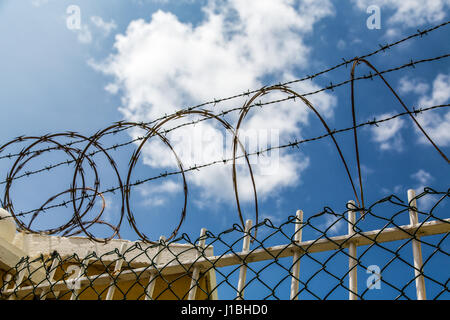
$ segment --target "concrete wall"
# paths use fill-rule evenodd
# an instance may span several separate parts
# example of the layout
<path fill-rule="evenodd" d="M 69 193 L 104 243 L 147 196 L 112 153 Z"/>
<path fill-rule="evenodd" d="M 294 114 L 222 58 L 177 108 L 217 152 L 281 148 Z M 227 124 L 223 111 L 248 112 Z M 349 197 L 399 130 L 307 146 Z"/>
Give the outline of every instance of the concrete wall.
<path fill-rule="evenodd" d="M 94 251 L 97 257 L 92 260 L 87 271 L 88 276 L 100 275 L 113 271 L 115 262 L 118 258 L 117 252 L 124 243 L 129 250 L 125 252 L 122 270 L 134 269 L 151 265 L 151 259 L 158 255 L 158 264 L 165 264 L 173 262 L 193 261 L 198 251 L 191 244 L 171 244 L 163 250 L 154 245 L 131 241 L 114 239 L 105 244 L 91 241 L 85 237 L 62 237 L 16 232 L 13 218 L 0 220 L 0 286 L 3 287 L 3 283 L 6 272 L 14 268 L 22 257 L 28 256 L 30 261 L 36 260 L 28 265 L 33 273 L 24 286 L 43 282 L 47 277 L 45 270 L 50 268 L 51 262 L 49 258 L 56 250 L 63 261 L 55 273 L 55 280 L 66 279 L 71 275 L 67 273 L 71 266 L 79 265 L 76 260 L 81 260 Z M 191 280 L 190 276 L 185 274 L 164 275 L 164 269 L 156 281 L 153 298 L 164 299 L 174 299 L 187 298 L 187 294 Z M 137 274 L 135 279 L 119 283 L 113 299 L 144 299 L 144 289 L 148 283 L 148 279 L 141 280 Z M 104 299 L 107 291 L 107 285 L 97 285 L 94 280 L 90 288 L 81 288 L 80 299 Z M 211 287 L 215 287 L 215 274 L 211 271 L 199 278 L 200 287 L 197 291 L 196 299 L 207 299 L 207 294 L 203 291 L 210 292 Z M 59 292 L 58 299 L 69 299 L 72 294 L 69 290 Z M 207 256 L 213 256 L 213 248 L 209 247 L 206 251 Z M 1 208 L 0 216 L 6 217 L 10 214 Z M 26 299 L 34 299 L 34 294 L 27 294 Z M 54 299 L 56 295 L 50 294 L 48 299 Z"/>

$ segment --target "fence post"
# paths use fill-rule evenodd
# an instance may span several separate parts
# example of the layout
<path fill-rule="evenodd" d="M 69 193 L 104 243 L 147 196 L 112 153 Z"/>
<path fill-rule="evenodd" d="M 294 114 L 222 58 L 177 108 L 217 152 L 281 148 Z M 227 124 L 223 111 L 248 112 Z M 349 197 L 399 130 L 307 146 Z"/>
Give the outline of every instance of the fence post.
<path fill-rule="evenodd" d="M 290 300 L 298 300 L 299 281 L 300 261 L 302 254 L 298 249 L 294 249 L 292 271 L 291 289 Z M 297 210 L 296 215 L 295 231 L 294 238 L 294 243 L 300 243 L 302 240 L 302 236 L 303 210 Z"/>
<path fill-rule="evenodd" d="M 146 291 L 145 300 L 149 300 L 152 299 L 155 286 L 156 282 L 156 278 L 159 270 L 155 270 L 156 271 L 152 272 L 149 278 L 149 282 L 147 286 Z M 164 236 L 160 236 L 159 240 L 158 251 L 156 257 L 155 256 L 154 261 L 155 269 L 156 269 L 157 265 L 158 265 L 162 255 L 162 250 L 164 250 L 164 245 L 163 247 L 162 243 L 165 243 L 166 239 Z"/>
<path fill-rule="evenodd" d="M 424 278 L 422 273 L 423 263 L 421 247 L 420 238 L 416 235 L 412 242 L 413 251 L 414 267 L 415 281 L 416 285 L 417 299 L 420 300 L 426 300 L 426 294 Z M 410 207 L 409 212 L 410 224 L 415 225 L 419 224 L 417 211 L 418 209 L 416 201 L 416 195 L 414 190 L 410 189 L 407 191 L 408 197 L 408 202 Z"/>
<path fill-rule="evenodd" d="M 246 278 L 247 266 L 243 263 L 240 268 L 238 284 L 237 299 L 238 300 L 242 300 L 244 296 L 244 288 L 246 280 Z M 243 246 L 242 253 L 246 253 L 249 251 L 250 245 L 250 230 L 252 226 L 252 220 L 247 220 L 245 226 L 245 235 L 243 241 Z"/>
<path fill-rule="evenodd" d="M 119 250 L 119 256 L 117 261 L 116 261 L 112 277 L 113 277 L 119 274 L 121 269 L 122 269 L 122 265 L 124 260 L 124 256 L 123 256 L 127 248 L 127 244 L 123 242 Z M 110 281 L 110 285 L 105 300 L 112 300 L 115 292 L 116 286 L 115 280 L 114 278 Z"/>
<path fill-rule="evenodd" d="M 52 262 L 48 276 L 49 284 L 52 285 L 51 284 L 54 280 L 55 273 L 59 263 L 59 260 L 57 256 L 55 255 Z M 45 300 L 50 292 L 51 292 L 51 288 L 50 286 L 50 290 L 47 292 L 44 290 L 43 289 L 40 295 L 40 300 Z M 57 298 L 56 293 L 55 294 L 55 298 Z"/>
<path fill-rule="evenodd" d="M 349 240 L 349 283 L 349 300 L 357 300 L 357 247 L 355 241 Z M 349 238 L 355 234 L 354 227 L 356 219 L 355 216 L 356 211 L 352 210 L 356 208 L 354 201 L 348 201 L 348 234 Z"/>
<path fill-rule="evenodd" d="M 197 289 L 200 270 L 200 268 L 198 267 L 194 267 L 192 275 L 192 277 L 189 294 L 188 296 L 188 300 L 195 300 L 196 293 Z M 203 249 L 205 246 L 205 239 L 206 231 L 208 231 L 204 228 L 202 228 L 201 231 L 198 246 Z M 199 258 L 200 254 L 199 250 L 198 252 L 197 250 L 196 258 Z"/>
<path fill-rule="evenodd" d="M 78 274 L 73 280 L 71 279 L 67 281 L 72 281 L 70 286 L 73 286 L 71 295 L 70 300 L 74 300 L 78 299 L 79 292 L 80 288 L 78 288 L 79 284 L 78 281 L 86 272 L 86 276 L 88 276 L 87 271 L 89 263 L 92 258 L 92 257 L 83 262 L 82 260 L 79 270 Z M 88 252 L 88 256 L 93 253 L 94 252 Z"/>
<path fill-rule="evenodd" d="M 19 288 L 22 283 L 26 273 L 26 260 L 23 261 L 23 262 L 19 264 L 20 268 L 24 267 L 15 275 L 15 283 L 14 290 L 16 290 Z M 15 293 L 9 296 L 8 300 L 15 300 L 16 298 Z"/>

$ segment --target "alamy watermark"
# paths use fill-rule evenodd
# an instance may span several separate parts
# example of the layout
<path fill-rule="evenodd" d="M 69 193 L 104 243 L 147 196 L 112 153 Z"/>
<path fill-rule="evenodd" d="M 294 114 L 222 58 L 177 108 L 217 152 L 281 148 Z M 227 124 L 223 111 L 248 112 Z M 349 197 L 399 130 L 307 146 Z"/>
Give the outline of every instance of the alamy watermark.
<path fill-rule="evenodd" d="M 67 15 L 66 21 L 66 25 L 69 30 L 80 30 L 81 28 L 81 10 L 79 6 L 75 5 L 71 5 L 67 7 L 66 12 L 68 16 Z"/>
<path fill-rule="evenodd" d="M 371 5 L 367 8 L 366 12 L 371 15 L 367 18 L 366 23 L 367 28 L 370 30 L 377 29 L 381 29 L 381 10 L 379 6 L 375 5 Z"/>
<path fill-rule="evenodd" d="M 377 265 L 371 265 L 367 267 L 366 273 L 371 274 L 368 278 L 366 282 L 367 288 L 370 290 L 377 289 L 381 289 L 381 270 L 379 266 Z"/>
<path fill-rule="evenodd" d="M 180 131 L 181 132 L 174 131 L 169 138 L 170 143 L 174 148 L 181 162 L 189 167 L 209 163 L 218 159 L 229 160 L 224 162 L 225 165 L 232 165 L 232 153 L 233 149 L 234 135 L 229 132 L 223 132 L 213 128 L 196 128 L 188 133 Z M 243 150 L 249 155 L 248 159 L 254 173 L 261 175 L 273 175 L 278 174 L 280 158 L 280 152 L 278 148 L 270 149 L 280 144 L 280 134 L 279 129 L 249 129 L 245 130 L 241 129 L 238 134 L 238 142 L 236 152 L 236 166 L 244 168 L 247 164 Z"/>

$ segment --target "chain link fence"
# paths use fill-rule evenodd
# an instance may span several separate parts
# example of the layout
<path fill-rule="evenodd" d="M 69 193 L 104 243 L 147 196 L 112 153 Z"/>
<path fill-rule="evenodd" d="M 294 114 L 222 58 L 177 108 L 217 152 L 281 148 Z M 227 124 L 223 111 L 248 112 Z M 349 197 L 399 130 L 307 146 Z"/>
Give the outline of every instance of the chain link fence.
<path fill-rule="evenodd" d="M 394 195 L 388 196 L 367 207 L 363 219 L 360 210 L 351 201 L 341 214 L 327 207 L 304 220 L 301 210 L 278 225 L 267 219 L 255 226 L 247 219 L 245 230 L 238 224 L 216 235 L 202 228 L 199 239 L 192 239 L 186 234 L 169 242 L 161 238 L 158 244 L 122 241 L 121 246 L 110 252 L 100 255 L 94 252 L 82 257 L 76 255 L 64 256 L 56 252 L 35 258 L 24 257 L 13 269 L 2 270 L 0 299 L 43 299 L 82 300 L 95 299 L 108 300 L 129 299 L 133 300 L 190 299 L 204 300 L 225 299 L 394 299 L 449 299 L 449 242 L 450 220 L 448 216 L 450 190 L 440 192 L 427 187 L 417 197 L 412 189 L 408 191 L 408 202 Z"/>

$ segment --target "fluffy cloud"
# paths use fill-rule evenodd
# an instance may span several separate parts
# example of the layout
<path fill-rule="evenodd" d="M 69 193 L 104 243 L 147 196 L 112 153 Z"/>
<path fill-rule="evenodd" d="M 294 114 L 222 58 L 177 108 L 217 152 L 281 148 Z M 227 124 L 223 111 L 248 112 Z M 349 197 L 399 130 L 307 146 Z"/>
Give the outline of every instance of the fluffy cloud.
<path fill-rule="evenodd" d="M 436 143 L 440 146 L 450 146 L 450 111 L 445 112 L 433 111 L 429 111 L 418 115 L 417 117 L 418 121 Z M 422 95 L 417 104 L 421 107 L 428 107 L 447 103 L 450 99 L 450 75 L 439 74 L 433 82 L 431 93 L 427 95 Z M 427 139 L 421 135 L 420 141 L 423 143 L 429 143 Z"/>
<path fill-rule="evenodd" d="M 83 44 L 88 44 L 92 43 L 94 38 L 93 34 L 95 35 L 99 34 L 104 37 L 107 37 L 113 30 L 117 28 L 116 24 L 113 19 L 109 22 L 105 22 L 102 17 L 96 16 L 92 16 L 90 19 L 91 24 L 83 24 L 77 29 L 71 30 L 76 33 L 78 41 Z M 96 28 L 92 28 L 92 24 L 94 27 Z"/>
<path fill-rule="evenodd" d="M 141 206 L 160 206 L 166 203 L 167 199 L 167 195 L 175 194 L 182 191 L 182 184 L 179 184 L 171 180 L 167 180 L 157 185 L 159 186 L 140 185 L 137 189 L 140 194 L 145 200 L 141 202 Z"/>
<path fill-rule="evenodd" d="M 344 40 L 340 39 L 337 43 L 337 48 L 340 50 L 344 50 L 347 46 L 346 42 Z"/>
<path fill-rule="evenodd" d="M 411 178 L 418 183 L 414 189 L 417 195 L 421 194 L 424 190 L 425 187 L 429 187 L 434 178 L 431 174 L 422 169 L 411 175 Z M 438 198 L 436 195 L 429 195 L 429 194 L 425 196 L 418 199 L 418 205 L 421 210 L 428 210 L 437 202 Z"/>
<path fill-rule="evenodd" d="M 38 7 L 39 7 L 48 3 L 50 1 L 48 0 L 32 0 L 31 3 L 33 6 Z"/>
<path fill-rule="evenodd" d="M 450 75 L 438 74 L 431 85 L 417 79 L 404 77 L 400 79 L 398 89 L 401 94 L 415 94 L 418 98 L 416 103 L 419 108 L 425 108 L 448 103 L 450 99 Z M 433 111 L 428 111 L 417 115 L 416 119 L 438 146 L 446 146 L 450 145 L 450 111 L 445 112 L 441 110 L 435 110 Z M 422 143 L 429 144 L 428 140 L 418 128 L 414 126 L 416 132 L 419 136 L 419 141 Z"/>
<path fill-rule="evenodd" d="M 401 94 L 413 93 L 418 94 L 424 94 L 429 90 L 429 86 L 427 83 L 420 81 L 416 79 L 410 79 L 409 77 L 405 76 L 399 80 L 399 87 L 398 89 Z"/>
<path fill-rule="evenodd" d="M 91 62 L 92 66 L 103 73 L 113 76 L 114 80 L 106 88 L 109 92 L 122 94 L 122 106 L 120 110 L 126 119 L 137 121 L 152 120 L 166 113 L 171 113 L 182 107 L 242 92 L 248 89 L 261 87 L 263 79 L 274 76 L 279 80 L 290 79 L 289 69 L 306 67 L 311 49 L 304 43 L 304 37 L 312 32 L 314 24 L 323 18 L 333 14 L 333 8 L 329 0 L 276 1 L 264 0 L 254 1 L 232 0 L 227 2 L 211 1 L 203 8 L 204 18 L 198 25 L 180 22 L 176 15 L 161 11 L 154 13 L 149 22 L 142 19 L 132 21 L 124 34 L 116 36 L 115 53 L 100 63 Z M 291 101 L 252 111 L 242 128 L 246 133 L 245 137 L 258 136 L 258 144 L 249 143 L 249 152 L 288 140 L 292 134 L 301 135 L 301 125 L 309 124 L 310 113 L 298 100 L 295 104 Z M 230 145 L 221 127 L 211 121 L 173 131 L 168 137 L 186 167 L 230 157 Z M 297 184 L 300 180 L 300 174 L 309 164 L 308 158 L 299 154 L 287 154 L 279 151 L 253 161 L 258 194 L 262 197 L 275 194 L 281 187 Z M 206 198 L 219 201 L 233 198 L 231 183 L 231 166 L 218 165 L 196 171 L 188 176 L 190 182 L 199 187 Z M 157 140 L 149 142 L 144 151 L 143 162 L 152 167 L 175 167 L 172 154 Z M 325 116 L 331 117 L 337 102 L 335 98 L 326 92 L 314 96 L 310 99 Z M 246 166 L 241 163 L 238 167 L 241 195 L 244 200 L 251 200 L 252 192 L 249 175 Z M 314 82 L 300 83 L 296 90 L 304 92 L 317 88 Z M 217 106 L 215 110 L 231 106 L 241 105 L 244 101 L 237 99 Z M 263 101 L 284 96 L 279 93 L 272 93 L 262 98 Z M 235 121 L 237 116 L 230 116 L 229 121 Z"/>
<path fill-rule="evenodd" d="M 433 178 L 430 173 L 429 173 L 422 169 L 419 170 L 419 171 L 411 175 L 411 177 L 415 180 L 416 180 L 422 185 L 426 185 L 433 180 Z"/>
<path fill-rule="evenodd" d="M 404 127 L 405 121 L 400 118 L 394 118 L 392 120 L 378 124 L 378 127 L 371 127 L 372 139 L 379 144 L 380 150 L 388 150 L 403 151 L 403 140 L 400 134 L 400 130 Z M 393 113 L 387 113 L 376 116 L 377 119 L 382 119 L 387 118 L 393 116 Z"/>
<path fill-rule="evenodd" d="M 422 96 L 419 101 L 419 105 L 425 107 L 430 107 L 434 105 L 437 105 L 445 103 L 450 99 L 450 75 L 439 74 L 433 82 L 431 95 L 427 96 Z"/>
<path fill-rule="evenodd" d="M 441 21 L 446 17 L 446 13 L 450 6 L 450 0 L 436 0 L 424 2 L 423 0 L 353 0 L 359 9 L 366 11 L 367 8 L 371 5 L 378 5 L 383 9 L 384 7 L 395 11 L 394 12 L 387 21 L 389 25 L 400 25 L 409 27 L 413 27 L 429 23 L 432 24 Z"/>
<path fill-rule="evenodd" d="M 340 217 L 329 214 L 328 214 L 324 216 L 325 221 L 320 224 L 319 223 L 318 229 L 321 230 L 327 230 L 327 234 L 332 235 L 342 234 L 345 229 L 345 220 L 341 219 Z"/>
<path fill-rule="evenodd" d="M 75 29 L 74 31 L 76 32 L 78 41 L 83 44 L 88 44 L 92 42 L 92 34 L 88 26 L 88 25 L 85 24 L 81 26 L 80 29 Z"/>
<path fill-rule="evenodd" d="M 108 36 L 111 32 L 113 30 L 117 28 L 117 27 L 116 23 L 112 20 L 109 22 L 105 22 L 101 17 L 97 16 L 92 16 L 91 18 L 91 22 L 98 28 L 102 31 L 105 36 Z"/>

